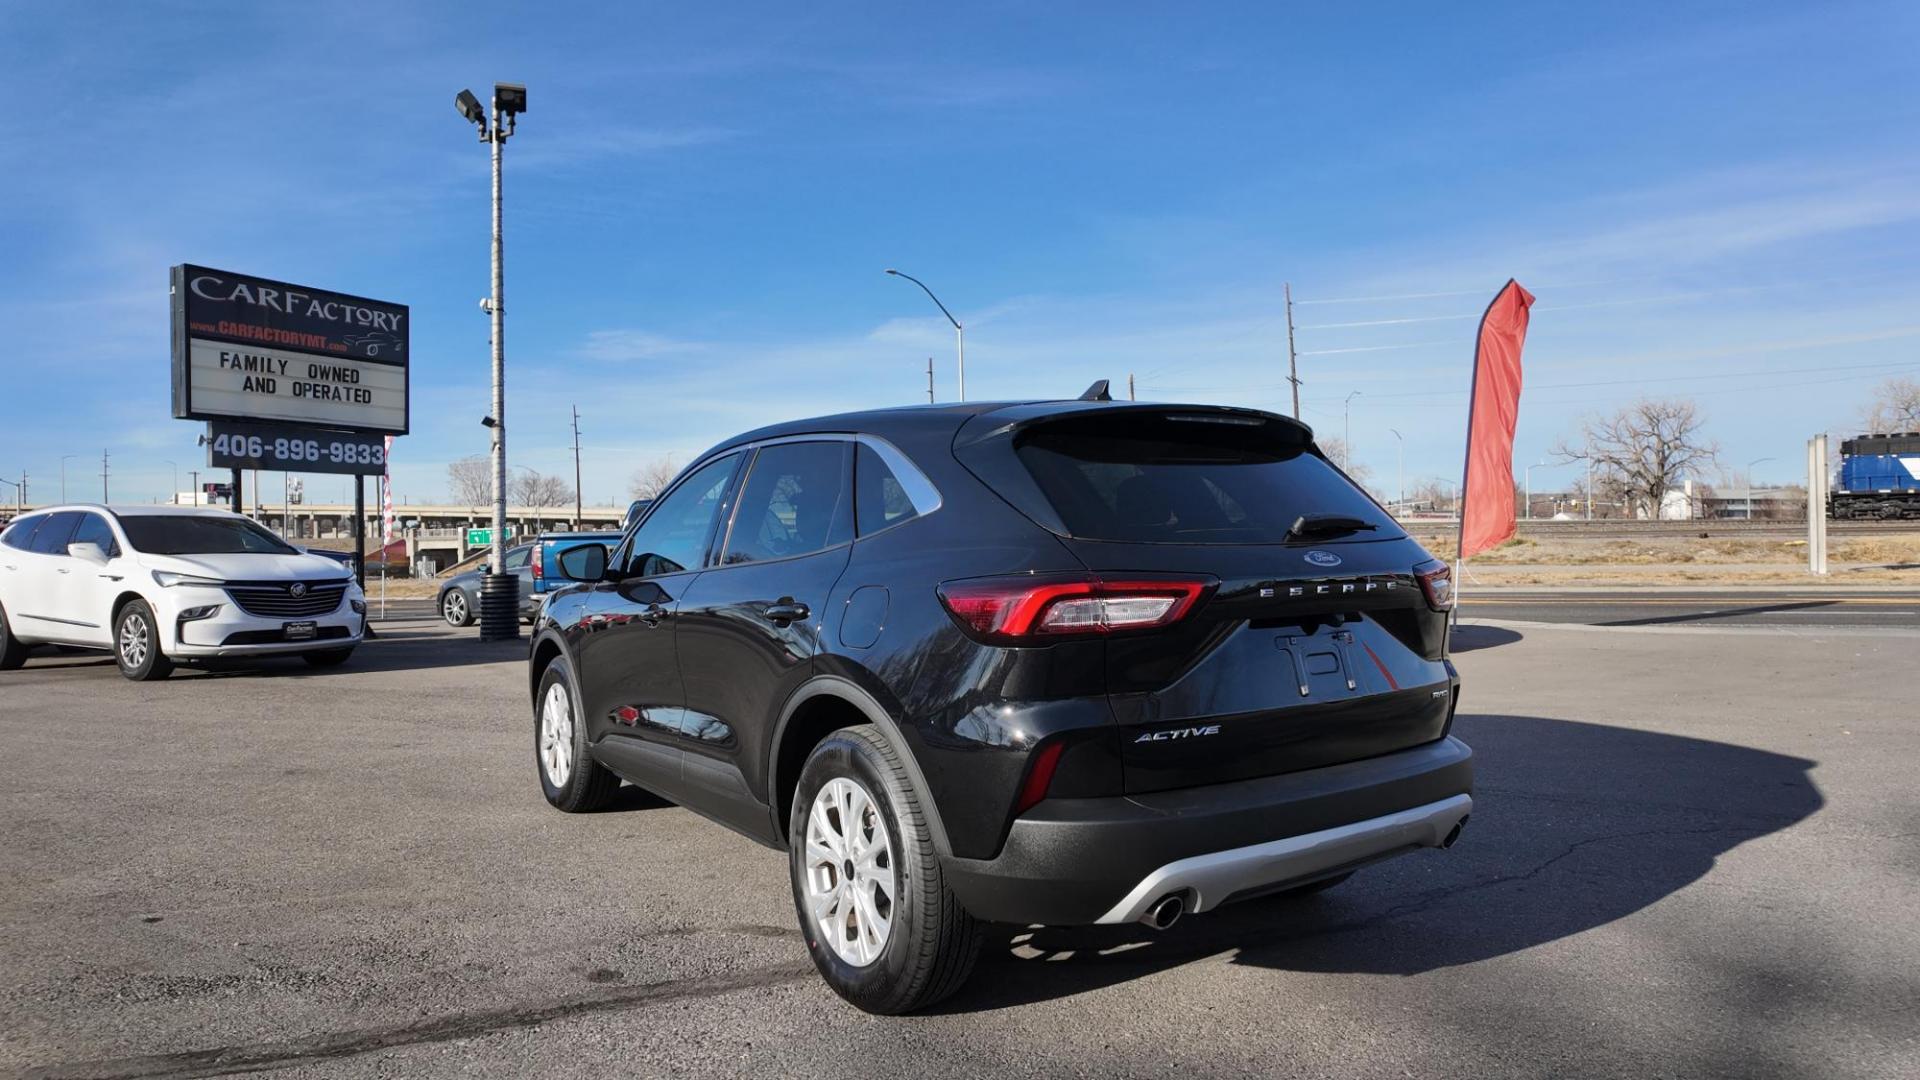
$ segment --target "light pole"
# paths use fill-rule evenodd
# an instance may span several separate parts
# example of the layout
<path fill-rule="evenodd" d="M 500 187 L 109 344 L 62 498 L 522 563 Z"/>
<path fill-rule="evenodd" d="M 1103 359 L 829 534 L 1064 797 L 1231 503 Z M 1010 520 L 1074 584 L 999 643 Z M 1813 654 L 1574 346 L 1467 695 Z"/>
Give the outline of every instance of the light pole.
<path fill-rule="evenodd" d="M 1352 397 L 1361 396 L 1362 392 L 1357 390 L 1347 395 L 1343 408 L 1344 421 L 1343 445 L 1345 460 L 1342 467 L 1344 471 L 1351 472 L 1350 408 Z"/>
<path fill-rule="evenodd" d="M 1404 438 L 1396 429 L 1389 429 L 1397 441 L 1397 471 L 1398 499 L 1402 514 L 1406 514 L 1405 501 L 1404 478 Z"/>
<path fill-rule="evenodd" d="M 965 401 L 964 371 L 964 328 L 932 291 L 931 289 L 918 279 L 892 268 L 886 268 L 886 274 L 903 278 L 914 283 L 923 290 L 949 320 L 956 331 L 956 337 L 958 372 L 958 400 Z"/>
<path fill-rule="evenodd" d="M 16 503 L 17 513 L 25 513 L 25 475 L 23 474 L 21 482 L 16 482 L 0 477 L 0 483 L 4 483 L 14 488 L 16 492 Z"/>
<path fill-rule="evenodd" d="M 67 496 L 65 472 L 65 461 L 83 455 L 71 454 L 62 456 L 60 460 L 61 476 L 61 500 L 64 504 L 67 500 Z"/>
<path fill-rule="evenodd" d="M 1758 459 L 1748 463 L 1746 469 L 1746 512 L 1745 517 L 1747 521 L 1752 521 L 1752 489 L 1753 485 L 1752 472 L 1754 465 L 1774 460 L 1771 456 Z"/>
<path fill-rule="evenodd" d="M 1531 520 L 1532 516 L 1531 488 L 1530 475 L 1533 468 L 1550 466 L 1550 462 L 1543 460 L 1527 466 L 1523 470 L 1525 498 L 1525 509 L 1524 518 Z"/>
<path fill-rule="evenodd" d="M 502 152 L 504 143 L 514 132 L 517 116 L 528 109 L 525 85 L 496 82 L 490 116 L 469 89 L 456 94 L 456 110 L 477 128 L 480 140 L 490 145 L 492 190 L 491 209 L 491 292 L 482 305 L 491 319 L 492 412 L 482 422 L 491 432 L 491 461 L 493 506 L 491 544 L 488 573 L 481 586 L 481 639 L 486 640 L 510 640 L 518 637 L 517 608 L 517 579 L 505 573 L 507 494 L 504 411 L 504 317 L 502 198 Z"/>

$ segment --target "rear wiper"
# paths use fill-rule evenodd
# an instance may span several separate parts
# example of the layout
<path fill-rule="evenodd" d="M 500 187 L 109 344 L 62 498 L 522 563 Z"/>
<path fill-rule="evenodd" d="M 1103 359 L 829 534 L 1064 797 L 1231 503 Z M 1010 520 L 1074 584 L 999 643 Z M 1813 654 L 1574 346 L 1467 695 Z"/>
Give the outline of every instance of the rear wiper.
<path fill-rule="evenodd" d="M 1302 514 L 1294 522 L 1286 534 L 1289 540 L 1311 536 L 1330 535 L 1361 531 L 1374 531 L 1378 526 L 1352 515 L 1333 513 Z"/>

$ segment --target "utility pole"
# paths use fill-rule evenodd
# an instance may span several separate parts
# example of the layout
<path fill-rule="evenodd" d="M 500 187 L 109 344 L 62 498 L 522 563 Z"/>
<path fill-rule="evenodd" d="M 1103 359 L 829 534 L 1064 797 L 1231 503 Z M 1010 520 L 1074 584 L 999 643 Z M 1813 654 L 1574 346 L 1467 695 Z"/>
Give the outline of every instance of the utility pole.
<path fill-rule="evenodd" d="M 932 357 L 929 357 L 927 361 L 926 376 L 927 374 L 927 391 L 928 401 L 931 405 L 935 400 L 934 369 L 934 362 Z"/>
<path fill-rule="evenodd" d="M 1404 438 L 1396 429 L 1389 428 L 1390 432 L 1396 437 L 1398 448 L 1398 499 L 1402 514 L 1406 514 L 1404 480 Z"/>
<path fill-rule="evenodd" d="M 107 451 L 103 449 L 102 460 L 103 504 L 110 504 L 109 485 L 109 456 Z"/>
<path fill-rule="evenodd" d="M 579 414 L 577 405 L 573 405 L 573 427 L 576 482 L 576 510 L 573 527 L 576 532 L 582 529 L 582 510 L 583 498 L 581 486 L 581 468 Z"/>
<path fill-rule="evenodd" d="M 1297 375 L 1297 353 L 1295 347 L 1293 312 L 1290 290 L 1290 282 L 1283 283 L 1287 329 L 1289 368 L 1288 380 L 1291 385 L 1293 405 L 1293 419 L 1300 419 L 1300 391 L 1301 381 Z"/>
<path fill-rule="evenodd" d="M 202 501 L 200 485 L 198 479 L 198 470 L 190 470 L 190 477 L 192 485 L 192 501 L 191 505 L 197 506 L 201 505 Z"/>
<path fill-rule="evenodd" d="M 1128 379 L 1128 399 L 1131 401 L 1136 400 L 1135 389 L 1135 378 L 1134 373 L 1129 372 Z"/>

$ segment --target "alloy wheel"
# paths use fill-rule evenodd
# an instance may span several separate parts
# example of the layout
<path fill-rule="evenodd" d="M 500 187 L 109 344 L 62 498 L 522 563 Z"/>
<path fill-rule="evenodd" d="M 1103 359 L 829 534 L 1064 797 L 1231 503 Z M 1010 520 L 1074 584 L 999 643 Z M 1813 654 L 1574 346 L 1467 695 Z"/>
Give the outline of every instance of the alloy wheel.
<path fill-rule="evenodd" d="M 556 789 L 566 785 L 573 771 L 573 720 L 569 693 L 563 682 L 554 682 L 549 688 L 542 705 L 540 736 L 540 761 L 549 781 Z"/>
<path fill-rule="evenodd" d="M 453 591 L 448 593 L 443 604 L 443 616 L 448 623 L 456 625 L 464 624 L 468 616 L 468 606 L 463 593 Z"/>
<path fill-rule="evenodd" d="M 871 795 L 856 780 L 837 776 L 819 789 L 809 813 L 805 836 L 806 907 L 825 941 L 844 962 L 857 967 L 867 967 L 880 956 L 889 940 L 895 906 L 895 859 L 883 816 Z"/>
<path fill-rule="evenodd" d="M 146 662 L 151 646 L 149 629 L 146 621 L 136 613 L 129 613 L 121 621 L 118 644 L 118 650 L 123 663 L 128 669 L 138 669 Z"/>

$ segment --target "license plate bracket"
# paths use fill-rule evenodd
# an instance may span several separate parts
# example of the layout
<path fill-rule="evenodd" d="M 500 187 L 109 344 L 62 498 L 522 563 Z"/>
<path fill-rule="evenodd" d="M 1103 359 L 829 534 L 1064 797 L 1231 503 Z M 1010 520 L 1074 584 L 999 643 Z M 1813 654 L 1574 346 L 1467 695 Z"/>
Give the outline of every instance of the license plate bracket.
<path fill-rule="evenodd" d="M 283 624 L 283 635 L 285 639 L 290 641 L 311 640 L 317 636 L 317 622 L 312 620 L 288 622 Z"/>

